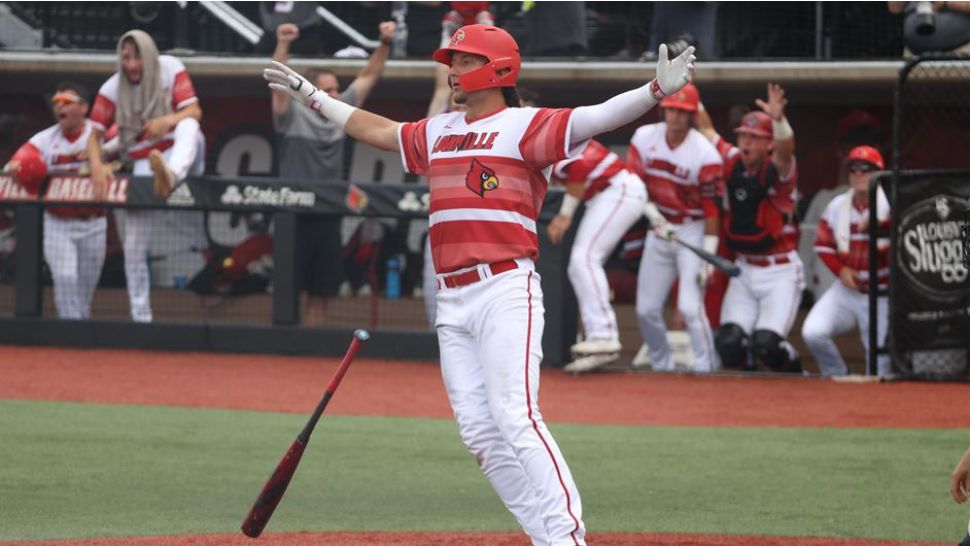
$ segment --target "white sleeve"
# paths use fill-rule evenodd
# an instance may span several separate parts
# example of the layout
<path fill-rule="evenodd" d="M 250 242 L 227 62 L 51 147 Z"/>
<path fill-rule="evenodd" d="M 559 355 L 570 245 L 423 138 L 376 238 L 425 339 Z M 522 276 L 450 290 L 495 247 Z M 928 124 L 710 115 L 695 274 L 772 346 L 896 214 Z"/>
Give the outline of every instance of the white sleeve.
<path fill-rule="evenodd" d="M 638 88 L 615 96 L 600 104 L 574 108 L 571 119 L 572 129 L 570 138 L 572 144 L 578 143 L 635 121 L 659 103 L 652 95 L 648 84 Z"/>

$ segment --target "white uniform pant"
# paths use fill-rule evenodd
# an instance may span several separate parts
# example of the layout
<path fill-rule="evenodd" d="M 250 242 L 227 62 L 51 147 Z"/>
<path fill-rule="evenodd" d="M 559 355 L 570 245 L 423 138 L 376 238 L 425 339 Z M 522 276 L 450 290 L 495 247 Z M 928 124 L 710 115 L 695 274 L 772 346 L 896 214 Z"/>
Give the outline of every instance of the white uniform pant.
<path fill-rule="evenodd" d="M 530 259 L 518 260 L 519 268 L 492 277 L 484 266 L 478 266 L 484 280 L 463 287 L 447 288 L 442 284 L 437 294 L 437 324 L 443 380 L 462 440 L 501 499 L 536 545 L 585 545 L 581 501 L 569 469 L 555 441 L 543 421 L 538 404 L 544 309 L 540 279 Z"/>
<path fill-rule="evenodd" d="M 847 287 L 837 280 L 815 304 L 806 318 L 802 328 L 802 337 L 817 361 L 820 373 L 825 376 L 848 374 L 848 368 L 831 337 L 845 333 L 858 323 L 860 336 L 867 355 L 872 349 L 869 345 L 869 296 Z M 880 346 L 884 345 L 888 327 L 888 298 L 880 295 L 877 299 L 877 340 Z M 877 371 L 880 376 L 887 375 L 891 372 L 891 363 L 888 355 L 880 355 L 877 359 Z"/>
<path fill-rule="evenodd" d="M 646 189 L 640 178 L 624 170 L 612 178 L 609 186 L 586 202 L 584 213 L 573 243 L 567 273 L 576 295 L 585 333 L 585 339 L 619 339 L 616 315 L 610 301 L 609 287 L 603 264 L 626 232 L 642 215 L 646 199 Z"/>
<path fill-rule="evenodd" d="M 107 219 L 103 216 L 86 219 L 64 218 L 45 212 L 43 243 L 44 255 L 52 274 L 55 305 L 60 319 L 89 319 L 92 298 L 104 264 L 106 248 Z"/>
<path fill-rule="evenodd" d="M 678 309 L 684 319 L 689 336 L 694 357 L 694 370 L 701 372 L 716 371 L 720 366 L 715 350 L 712 332 L 706 313 L 700 287 L 697 281 L 699 271 L 702 265 L 701 260 L 696 254 L 678 244 L 659 237 L 653 230 L 649 229 L 638 273 L 636 309 L 641 334 L 648 349 L 648 354 L 655 370 L 673 370 L 674 366 L 663 315 L 663 307 L 675 280 L 679 280 Z M 693 220 L 676 226 L 676 238 L 698 247 L 702 246 L 705 224 L 704 220 Z"/>
<path fill-rule="evenodd" d="M 138 322 L 152 322 L 152 316 L 150 301 L 150 280 L 148 260 L 148 251 L 156 215 L 154 211 L 129 209 L 126 213 L 126 218 L 123 243 L 126 279 L 132 319 Z M 198 122 L 193 118 L 185 118 L 178 123 L 174 132 L 175 144 L 163 153 L 165 163 L 175 176 L 176 184 L 188 175 L 197 176 L 204 174 L 205 141 Z M 152 172 L 147 158 L 134 161 L 133 176 L 151 176 Z"/>
<path fill-rule="evenodd" d="M 784 254 L 790 262 L 765 266 L 749 264 L 740 257 L 736 261 L 741 271 L 739 276 L 731 279 L 722 304 L 721 324 L 733 323 L 739 326 L 749 336 L 756 330 L 770 330 L 783 338 L 787 337 L 796 317 L 805 283 L 803 265 L 796 250 Z"/>

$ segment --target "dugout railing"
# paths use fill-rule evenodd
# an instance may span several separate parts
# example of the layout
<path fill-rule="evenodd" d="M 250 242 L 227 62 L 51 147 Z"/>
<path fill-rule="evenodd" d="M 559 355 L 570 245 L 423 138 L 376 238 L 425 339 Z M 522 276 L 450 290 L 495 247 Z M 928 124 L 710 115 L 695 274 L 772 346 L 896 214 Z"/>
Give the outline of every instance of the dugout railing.
<path fill-rule="evenodd" d="M 0 249 L 5 275 L 0 278 L 0 343 L 84 347 L 119 347 L 176 350 L 337 355 L 345 349 L 347 338 L 356 327 L 371 327 L 376 343 L 367 350 L 372 357 L 437 359 L 437 338 L 428 323 L 414 282 L 400 278 L 394 295 L 386 285 L 388 256 L 404 263 L 408 237 L 419 255 L 424 244 L 413 236 L 427 230 L 427 187 L 419 184 L 388 184 L 322 183 L 278 178 L 208 176 L 188 179 L 166 199 L 153 194 L 151 179 L 119 175 L 104 202 L 109 208 L 109 227 L 124 212 L 147 210 L 173 215 L 176 220 L 152 229 L 177 231 L 201 219 L 207 241 L 180 245 L 154 238 L 168 253 L 152 251 L 146 258 L 152 271 L 152 305 L 155 316 L 153 323 L 136 323 L 129 318 L 121 262 L 107 260 L 95 296 L 96 305 L 91 320 L 58 319 L 52 303 L 52 289 L 43 250 L 44 209 L 57 206 L 77 207 L 92 204 L 89 178 L 77 176 L 50 177 L 39 198 L 28 195 L 7 176 L 0 175 L 0 206 L 16 216 L 0 233 L 14 242 Z M 360 282 L 349 294 L 329 299 L 322 323 L 308 325 L 303 314 L 309 303 L 297 279 L 300 270 L 300 217 L 340 217 L 352 225 L 349 246 L 364 256 Z M 541 258 L 536 266 L 544 282 L 546 324 L 543 345 L 546 363 L 565 363 L 577 331 L 577 306 L 565 272 L 571 240 L 553 246 L 546 240 L 544 225 L 556 214 L 563 192 L 552 190 L 540 214 L 539 234 Z M 231 282 L 207 289 L 206 269 L 220 278 L 239 259 L 259 268 L 257 237 L 238 236 L 229 243 L 216 234 L 249 222 L 258 223 L 259 237 L 271 239 L 270 269 L 262 284 L 249 269 L 236 267 Z M 108 227 L 109 247 L 122 239 Z M 347 256 L 333 256 L 334 268 L 346 263 Z M 372 238 L 366 232 L 375 226 L 385 231 Z M 410 221 L 417 224 L 408 236 L 405 227 Z M 165 259 L 182 262 L 166 265 Z"/>

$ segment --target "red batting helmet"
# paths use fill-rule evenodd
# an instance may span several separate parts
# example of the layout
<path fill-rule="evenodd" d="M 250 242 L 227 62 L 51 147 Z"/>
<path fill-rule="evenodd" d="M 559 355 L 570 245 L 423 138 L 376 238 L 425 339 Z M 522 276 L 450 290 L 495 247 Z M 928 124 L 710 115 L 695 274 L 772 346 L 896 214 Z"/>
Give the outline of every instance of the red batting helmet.
<path fill-rule="evenodd" d="M 461 27 L 453 34 L 448 45 L 435 51 L 432 57 L 438 62 L 450 66 L 453 52 L 461 52 L 486 57 L 488 63 L 459 77 L 458 82 L 465 91 L 469 92 L 498 87 L 514 87 L 520 71 L 521 60 L 518 46 L 513 37 L 501 28 L 488 25 L 476 24 Z M 509 69 L 504 75 L 499 75 L 500 70 Z"/>
<path fill-rule="evenodd" d="M 47 167 L 46 163 L 38 150 L 31 145 L 26 145 L 17 150 L 11 160 L 17 164 L 12 173 L 16 182 L 31 193 L 36 193 L 47 176 Z"/>
<path fill-rule="evenodd" d="M 739 126 L 733 130 L 738 134 L 747 134 L 758 137 L 769 138 L 773 138 L 772 121 L 771 117 L 763 111 L 753 111 L 744 115 Z"/>
<path fill-rule="evenodd" d="M 861 162 L 867 163 L 876 167 L 880 170 L 884 169 L 884 161 L 880 152 L 871 146 L 863 145 L 854 148 L 851 150 L 846 159 L 846 163 Z"/>
<path fill-rule="evenodd" d="M 693 85 L 688 83 L 677 92 L 664 98 L 659 105 L 662 108 L 669 108 L 693 112 L 698 112 L 699 94 L 697 90 Z"/>

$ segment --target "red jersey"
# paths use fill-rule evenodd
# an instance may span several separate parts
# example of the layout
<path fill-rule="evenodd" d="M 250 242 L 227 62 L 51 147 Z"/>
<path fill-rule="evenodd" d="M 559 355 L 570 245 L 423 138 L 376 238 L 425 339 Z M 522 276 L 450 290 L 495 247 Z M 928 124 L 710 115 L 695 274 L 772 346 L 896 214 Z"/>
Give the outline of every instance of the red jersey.
<path fill-rule="evenodd" d="M 717 135 L 714 144 L 724 160 L 724 177 L 726 181 L 725 218 L 722 228 L 728 247 L 739 253 L 758 256 L 785 254 L 797 248 L 798 232 L 795 216 L 795 205 L 797 198 L 797 169 L 793 156 L 790 173 L 785 177 L 780 176 L 776 166 L 769 160 L 764 161 L 756 171 L 748 171 L 741 160 L 740 150 Z"/>
<path fill-rule="evenodd" d="M 712 144 L 698 131 L 691 129 L 683 142 L 673 149 L 669 147 L 666 137 L 666 122 L 642 126 L 634 133 L 629 146 L 627 161 L 628 167 L 646 183 L 650 202 L 654 203 L 667 220 L 674 223 L 717 217 L 720 197 L 723 193 L 723 168 L 721 158 Z"/>
<path fill-rule="evenodd" d="M 583 200 L 588 200 L 610 185 L 610 180 L 626 167 L 622 159 L 599 142 L 592 140 L 585 148 L 580 156 L 560 161 L 553 166 L 552 173 L 552 180 L 563 185 L 574 184 L 584 184 Z"/>
<path fill-rule="evenodd" d="M 869 214 L 868 204 L 855 205 L 847 192 L 835 197 L 826 207 L 819 221 L 814 248 L 819 257 L 837 277 L 844 266 L 857 271 L 860 292 L 868 292 L 869 282 L 869 242 L 868 227 L 860 228 L 868 222 Z M 879 238 L 877 242 L 877 273 L 878 285 L 880 289 L 888 288 L 889 276 L 889 238 Z M 879 218 L 879 229 L 888 231 L 890 227 L 890 220 L 887 213 L 885 218 Z M 849 229 L 841 236 L 849 238 L 839 247 L 837 233 L 840 227 Z M 849 215 L 848 219 L 843 217 Z"/>
<path fill-rule="evenodd" d="M 485 117 L 473 120 L 466 119 L 465 112 L 454 112 L 400 125 L 398 136 L 405 170 L 417 174 L 427 174 L 430 188 L 429 233 L 433 261 L 436 273 L 450 273 L 463 268 L 526 257 L 538 258 L 538 242 L 536 223 L 548 186 L 546 169 L 555 162 L 579 153 L 587 142 L 570 148 L 571 109 L 504 108 Z"/>

